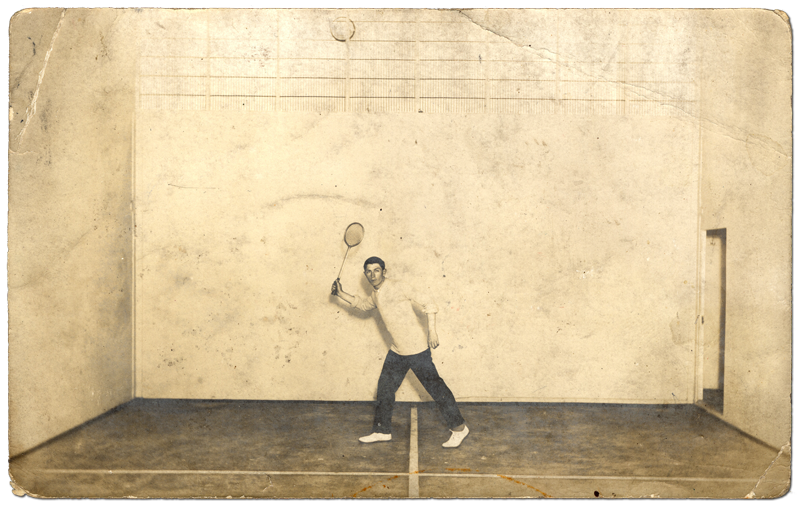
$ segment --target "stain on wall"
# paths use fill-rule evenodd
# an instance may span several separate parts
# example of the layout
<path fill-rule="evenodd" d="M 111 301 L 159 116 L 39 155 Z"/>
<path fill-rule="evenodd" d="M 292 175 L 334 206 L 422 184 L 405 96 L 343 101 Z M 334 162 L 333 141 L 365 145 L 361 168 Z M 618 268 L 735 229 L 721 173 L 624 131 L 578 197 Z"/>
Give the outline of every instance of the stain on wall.
<path fill-rule="evenodd" d="M 341 278 L 346 290 L 366 296 L 369 290 L 361 272 L 363 260 L 375 254 L 387 261 L 387 275 L 415 283 L 441 307 L 436 319 L 442 346 L 433 352 L 435 363 L 459 398 L 662 402 L 687 401 L 693 379 L 694 309 L 696 298 L 697 124 L 679 119 L 524 116 L 418 115 L 140 111 L 137 120 L 138 344 L 141 350 L 141 395 L 152 397 L 372 400 L 388 339 L 379 317 L 358 312 L 328 295 L 345 251 L 342 235 L 349 222 L 360 221 L 367 231 L 363 243 L 351 251 Z M 403 386 L 399 399 L 419 399 L 413 380 Z M 164 360 L 182 360 L 180 366 L 163 367 Z"/>

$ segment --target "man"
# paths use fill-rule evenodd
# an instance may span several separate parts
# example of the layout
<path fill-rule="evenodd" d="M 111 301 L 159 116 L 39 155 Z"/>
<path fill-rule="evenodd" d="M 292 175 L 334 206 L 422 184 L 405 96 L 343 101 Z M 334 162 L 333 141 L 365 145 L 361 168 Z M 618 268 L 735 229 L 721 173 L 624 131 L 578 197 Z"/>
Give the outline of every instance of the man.
<path fill-rule="evenodd" d="M 360 310 L 367 311 L 377 308 L 394 342 L 386 357 L 378 383 L 376 408 L 372 434 L 359 439 L 363 444 L 391 440 L 391 424 L 395 395 L 409 369 L 413 370 L 418 379 L 435 401 L 452 433 L 450 439 L 442 445 L 447 448 L 457 448 L 469 432 L 452 393 L 439 375 L 431 358 L 431 349 L 439 346 L 435 325 L 435 315 L 438 310 L 434 304 L 422 303 L 407 285 L 385 278 L 386 270 L 384 261 L 377 257 L 369 257 L 364 264 L 364 273 L 373 289 L 369 297 L 363 298 L 345 293 L 338 278 L 333 284 L 332 293 Z M 411 303 L 421 306 L 428 319 L 428 333 L 427 338 L 420 329 Z"/>

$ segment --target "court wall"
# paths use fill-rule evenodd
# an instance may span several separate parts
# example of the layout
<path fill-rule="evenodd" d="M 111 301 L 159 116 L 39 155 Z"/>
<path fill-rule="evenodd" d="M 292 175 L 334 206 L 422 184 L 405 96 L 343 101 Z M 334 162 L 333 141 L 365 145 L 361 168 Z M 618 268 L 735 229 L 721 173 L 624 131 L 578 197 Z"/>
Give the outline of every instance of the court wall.
<path fill-rule="evenodd" d="M 792 185 L 791 88 L 789 23 L 777 13 L 769 11 L 753 11 L 749 22 L 753 29 L 746 34 L 744 47 L 735 43 L 742 34 L 737 28 L 739 14 L 730 11 L 715 13 L 715 27 L 704 40 L 704 57 L 713 63 L 704 66 L 703 97 L 703 187 L 701 219 L 703 229 L 726 229 L 727 281 L 724 394 L 723 419 L 778 448 L 788 443 L 791 431 L 791 353 Z M 776 72 L 777 67 L 787 69 L 785 73 Z"/>
<path fill-rule="evenodd" d="M 10 67 L 9 206 L 8 296 L 9 318 L 9 448 L 13 456 L 82 423 L 132 398 L 132 297 L 131 178 L 134 62 L 124 54 L 134 31 L 129 12 L 70 9 L 37 9 L 17 12 L 10 23 L 10 45 L 13 56 Z"/>
<path fill-rule="evenodd" d="M 441 308 L 436 317 L 442 346 L 434 351 L 435 363 L 460 399 L 619 402 L 691 402 L 694 367 L 698 174 L 697 123 L 687 118 L 423 114 L 266 113 L 215 111 L 140 111 L 137 117 L 137 340 L 139 393 L 145 397 L 371 400 L 387 347 L 380 317 L 357 312 L 328 294 L 344 256 L 343 230 L 353 220 L 366 226 L 365 240 L 350 254 L 341 278 L 346 290 L 365 297 L 369 290 L 361 272 L 365 258 L 376 254 L 386 260 L 388 276 L 415 284 Z M 410 401 L 419 397 L 412 381 L 399 397 Z"/>

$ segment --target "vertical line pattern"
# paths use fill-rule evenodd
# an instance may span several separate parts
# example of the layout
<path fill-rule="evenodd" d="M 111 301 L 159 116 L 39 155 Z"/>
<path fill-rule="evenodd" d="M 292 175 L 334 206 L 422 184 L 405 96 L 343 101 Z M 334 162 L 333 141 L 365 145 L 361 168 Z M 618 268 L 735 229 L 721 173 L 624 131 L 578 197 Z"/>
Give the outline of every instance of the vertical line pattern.
<path fill-rule="evenodd" d="M 136 399 L 138 392 L 138 366 L 139 362 L 137 354 L 138 350 L 137 333 L 137 305 L 139 297 L 137 295 L 137 227 L 137 176 L 136 163 L 137 159 L 136 122 L 138 112 L 141 108 L 141 67 L 142 63 L 140 38 L 138 35 L 134 43 L 136 47 L 134 64 L 135 72 L 135 79 L 134 88 L 136 92 L 134 98 L 134 107 L 132 119 L 131 144 L 131 211 L 132 215 L 131 222 L 131 273 L 132 277 L 131 286 L 131 397 Z M 139 18 L 135 17 L 137 24 L 134 33 L 140 34 Z"/>
<path fill-rule="evenodd" d="M 346 58 L 345 75 L 345 112 L 351 112 L 350 103 L 350 98 L 351 94 L 350 85 L 350 66 L 351 54 L 350 41 L 349 36 L 345 41 Z"/>
<path fill-rule="evenodd" d="M 143 343 L 138 337 L 138 331 L 140 320 L 140 312 L 138 308 L 142 286 L 143 278 L 138 277 L 138 261 L 135 261 L 134 280 L 135 290 L 133 294 L 134 298 L 134 327 L 135 351 L 134 361 L 135 365 L 135 397 L 141 397 L 143 394 L 143 376 L 142 367 Z M 139 227 L 141 220 L 137 218 L 137 209 L 136 200 L 134 200 L 134 258 L 141 258 L 142 246 Z M 135 170 L 134 190 L 137 199 L 139 193 L 138 188 L 139 176 L 136 164 L 134 164 Z M 134 133 L 133 157 L 136 161 L 138 154 L 138 145 L 135 140 L 136 138 Z"/>
<path fill-rule="evenodd" d="M 171 28 L 171 35 L 180 37 L 181 44 L 165 44 L 161 38 L 149 38 L 145 25 L 140 29 L 142 64 L 137 100 L 140 109 L 332 111 L 337 112 L 389 112 L 482 113 L 681 116 L 694 113 L 696 97 L 690 88 L 697 61 L 685 61 L 683 53 L 660 40 L 645 39 L 616 21 L 608 20 L 608 29 L 622 30 L 617 56 L 611 59 L 611 73 L 604 66 L 604 50 L 611 56 L 611 42 L 577 46 L 570 41 L 580 32 L 560 10 L 555 12 L 543 37 L 554 37 L 555 54 L 547 58 L 538 57 L 468 23 L 460 23 L 455 32 L 451 23 L 422 23 L 424 13 L 416 12 L 401 21 L 392 22 L 370 19 L 356 27 L 368 35 L 340 44 L 325 30 L 311 34 L 289 33 L 304 38 L 288 39 L 282 33 L 282 13 L 275 10 L 275 19 L 260 28 L 267 31 L 249 38 L 231 39 L 232 33 L 216 33 L 218 11 L 206 10 L 205 33 L 200 29 L 190 38 L 180 23 Z"/>
<path fill-rule="evenodd" d="M 490 112 L 491 88 L 489 66 L 490 66 L 488 48 L 488 44 L 484 43 L 483 46 L 483 52 L 486 57 L 482 60 L 479 59 L 481 67 L 484 87 L 484 103 L 482 112 L 486 113 Z M 484 33 L 484 42 L 488 36 Z"/>
<path fill-rule="evenodd" d="M 556 83 L 556 104 L 557 108 L 556 113 L 563 114 L 562 102 L 563 96 L 563 92 L 561 86 L 561 73 L 560 50 L 560 10 L 556 10 L 556 53 L 555 51 L 556 59 L 555 63 Z"/>
<path fill-rule="evenodd" d="M 210 87 L 211 83 L 210 74 L 210 47 L 211 43 L 210 22 L 211 10 L 206 10 L 206 64 L 205 87 L 205 110 L 211 110 L 210 101 Z"/>
<path fill-rule="evenodd" d="M 281 10 L 276 10 L 276 33 L 275 78 L 275 111 L 281 111 L 281 83 L 280 60 L 280 16 Z"/>
<path fill-rule="evenodd" d="M 137 299 L 136 292 L 136 184 L 136 105 L 135 103 L 132 117 L 131 146 L 131 241 L 131 294 L 131 376 L 131 397 L 136 398 L 136 302 Z M 137 80 L 138 78 L 138 61 L 137 63 Z"/>
<path fill-rule="evenodd" d="M 616 101 L 616 115 L 625 115 L 625 86 L 624 82 L 626 81 L 625 70 L 625 66 L 622 62 L 625 58 L 618 58 L 616 65 L 616 69 L 617 81 L 615 97 Z"/>
<path fill-rule="evenodd" d="M 419 498 L 419 477 L 418 454 L 418 415 L 417 406 L 411 408 L 410 421 L 410 435 L 409 458 L 409 497 L 415 498 Z"/>
<path fill-rule="evenodd" d="M 702 229 L 702 181 L 703 165 L 702 146 L 703 142 L 702 129 L 702 55 L 698 55 L 696 59 L 700 60 L 696 65 L 698 76 L 694 83 L 694 98 L 697 104 L 697 125 L 698 133 L 697 156 L 698 163 L 697 168 L 697 242 L 697 278 L 696 282 L 697 302 L 695 352 L 694 392 L 692 396 L 695 402 L 702 397 L 703 382 L 702 371 L 704 348 L 704 328 L 702 324 L 697 322 L 698 316 L 702 322 L 704 307 L 704 290 L 701 283 L 704 279 L 703 272 L 705 268 L 705 235 Z"/>

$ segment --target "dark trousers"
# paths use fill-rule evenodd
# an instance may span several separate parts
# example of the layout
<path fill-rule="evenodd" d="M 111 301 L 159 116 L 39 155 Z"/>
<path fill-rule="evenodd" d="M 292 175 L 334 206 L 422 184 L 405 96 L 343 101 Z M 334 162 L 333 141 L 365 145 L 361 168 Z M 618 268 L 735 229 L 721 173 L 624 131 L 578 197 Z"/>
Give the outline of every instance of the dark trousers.
<path fill-rule="evenodd" d="M 448 428 L 452 429 L 464 423 L 453 394 L 439 375 L 431 358 L 431 349 L 415 355 L 405 356 L 400 355 L 390 350 L 385 360 L 378 383 L 377 396 L 377 402 L 373 427 L 373 432 L 390 434 L 395 395 L 409 369 L 413 370 L 419 381 L 435 401 L 446 422 Z"/>

